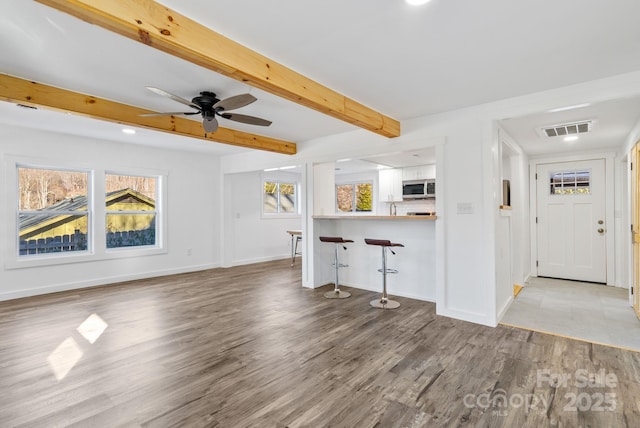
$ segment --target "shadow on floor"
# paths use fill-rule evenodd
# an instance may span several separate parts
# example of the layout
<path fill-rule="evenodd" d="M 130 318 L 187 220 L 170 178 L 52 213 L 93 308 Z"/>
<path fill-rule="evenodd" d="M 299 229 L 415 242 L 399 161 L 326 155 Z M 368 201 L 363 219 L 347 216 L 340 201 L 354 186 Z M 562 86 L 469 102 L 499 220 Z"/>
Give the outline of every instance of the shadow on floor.
<path fill-rule="evenodd" d="M 572 281 L 544 278 L 532 278 L 517 296 L 500 323 L 506 325 L 552 334 L 569 337 L 589 342 L 628 349 L 640 352 L 640 323 L 628 301 L 628 290 L 615 287 Z"/>

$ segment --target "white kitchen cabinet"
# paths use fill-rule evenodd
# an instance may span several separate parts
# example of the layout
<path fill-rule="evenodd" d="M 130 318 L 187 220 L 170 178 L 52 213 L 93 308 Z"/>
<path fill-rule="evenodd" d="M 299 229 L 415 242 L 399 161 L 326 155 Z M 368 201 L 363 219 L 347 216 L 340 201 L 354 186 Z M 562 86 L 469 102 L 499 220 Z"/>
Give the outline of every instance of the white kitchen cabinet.
<path fill-rule="evenodd" d="M 379 171 L 378 188 L 379 186 L 378 198 L 380 202 L 393 202 L 402 201 L 402 191 L 403 171 L 400 169 L 384 169 Z"/>
<path fill-rule="evenodd" d="M 435 179 L 436 174 L 435 167 L 435 163 L 430 165 L 424 165 L 411 167 L 407 167 L 402 169 L 402 179 L 405 180 L 433 179 Z"/>

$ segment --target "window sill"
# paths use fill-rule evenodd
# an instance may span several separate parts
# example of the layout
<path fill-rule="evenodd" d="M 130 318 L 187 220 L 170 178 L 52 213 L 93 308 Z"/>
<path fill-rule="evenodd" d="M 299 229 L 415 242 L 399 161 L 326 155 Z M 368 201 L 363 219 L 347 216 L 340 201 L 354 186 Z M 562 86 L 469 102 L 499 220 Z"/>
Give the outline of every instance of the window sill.
<path fill-rule="evenodd" d="M 261 216 L 261 219 L 269 220 L 286 219 L 297 219 L 301 218 L 301 214 L 264 214 L 264 212 Z"/>
<path fill-rule="evenodd" d="M 124 247 L 109 249 L 98 254 L 87 251 L 79 251 L 75 254 L 67 253 L 56 253 L 27 256 L 21 256 L 7 261 L 4 266 L 6 270 L 40 267 L 102 261 L 125 258 L 151 256 L 169 253 L 165 248 L 152 247 L 138 248 Z"/>

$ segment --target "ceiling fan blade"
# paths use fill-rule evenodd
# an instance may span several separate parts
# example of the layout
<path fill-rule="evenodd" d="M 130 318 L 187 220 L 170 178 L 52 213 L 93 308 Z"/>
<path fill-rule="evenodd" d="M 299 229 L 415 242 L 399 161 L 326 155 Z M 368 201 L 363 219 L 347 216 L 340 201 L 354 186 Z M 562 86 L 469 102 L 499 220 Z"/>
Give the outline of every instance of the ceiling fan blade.
<path fill-rule="evenodd" d="M 203 127 L 205 131 L 205 132 L 210 133 L 215 132 L 218 128 L 218 123 L 214 116 L 210 118 L 205 118 L 203 121 Z"/>
<path fill-rule="evenodd" d="M 238 122 L 255 125 L 264 126 L 268 126 L 272 124 L 272 122 L 261 118 L 241 114 L 231 113 L 222 113 L 221 116 L 226 119 L 232 120 Z"/>
<path fill-rule="evenodd" d="M 146 88 L 155 93 L 162 96 L 166 97 L 183 104 L 191 107 L 195 109 L 200 110 L 200 107 L 190 101 L 176 95 L 167 92 L 161 89 L 154 87 L 147 86 Z"/>
<path fill-rule="evenodd" d="M 226 111 L 237 109 L 245 106 L 254 102 L 258 99 L 251 94 L 247 93 L 230 97 L 222 100 L 213 105 L 213 109 L 220 109 Z"/>
<path fill-rule="evenodd" d="M 142 114 L 139 116 L 146 117 L 167 116 L 191 115 L 198 114 L 200 113 L 198 112 L 164 112 L 162 113 L 156 113 Z"/>

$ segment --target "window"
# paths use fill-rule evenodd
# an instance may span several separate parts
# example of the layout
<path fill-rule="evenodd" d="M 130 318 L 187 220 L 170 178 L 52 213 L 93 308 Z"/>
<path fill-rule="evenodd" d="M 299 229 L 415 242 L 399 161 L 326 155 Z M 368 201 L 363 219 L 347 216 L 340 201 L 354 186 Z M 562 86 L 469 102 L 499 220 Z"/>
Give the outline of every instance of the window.
<path fill-rule="evenodd" d="M 567 195 L 590 194 L 590 171 L 580 170 L 578 171 L 568 171 L 553 173 L 550 176 L 550 195 Z"/>
<path fill-rule="evenodd" d="M 108 172 L 103 169 L 78 168 L 70 165 L 71 161 L 62 160 L 58 166 L 46 166 L 42 160 L 35 164 L 33 159 L 16 159 L 11 160 L 15 173 L 7 181 L 7 192 L 16 203 L 8 207 L 14 220 L 7 225 L 7 232 L 14 237 L 10 242 L 10 252 L 16 256 L 6 261 L 8 268 L 17 268 L 166 253 L 163 237 L 166 233 L 166 226 L 163 222 L 163 189 L 165 172 L 145 170 L 141 175 Z"/>
<path fill-rule="evenodd" d="M 296 183 L 276 181 L 263 181 L 263 214 L 297 214 L 298 211 L 297 206 Z"/>
<path fill-rule="evenodd" d="M 40 254 L 85 251 L 89 248 L 90 240 L 89 236 L 90 214 L 90 196 L 89 173 L 85 171 L 36 168 L 17 165 L 18 181 L 18 256 L 27 256 Z"/>
<path fill-rule="evenodd" d="M 344 184 L 340 184 L 336 185 L 337 212 L 371 212 L 373 203 L 372 196 L 372 188 L 373 186 L 371 182 L 360 182 L 362 183 Z"/>
<path fill-rule="evenodd" d="M 113 248 L 147 246 L 155 246 L 157 233 L 156 225 L 157 215 L 156 203 L 157 185 L 157 178 L 153 177 L 107 174 L 105 180 L 106 192 L 105 196 L 106 216 L 105 226 L 106 230 L 106 248 Z"/>

